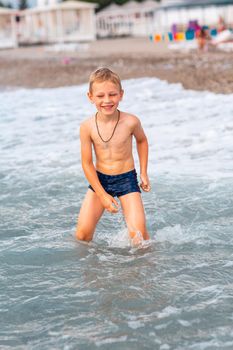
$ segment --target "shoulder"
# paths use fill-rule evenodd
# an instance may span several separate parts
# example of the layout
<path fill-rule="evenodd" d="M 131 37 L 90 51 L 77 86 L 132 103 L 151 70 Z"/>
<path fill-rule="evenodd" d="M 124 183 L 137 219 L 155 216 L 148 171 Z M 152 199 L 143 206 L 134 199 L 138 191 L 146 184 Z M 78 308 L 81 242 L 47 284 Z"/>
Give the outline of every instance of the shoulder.
<path fill-rule="evenodd" d="M 139 118 L 136 116 L 132 114 L 126 113 L 124 113 L 123 116 L 125 120 L 126 125 L 128 125 L 128 127 L 131 133 L 136 139 L 136 140 L 140 142 L 140 141 L 145 139 L 145 134 Z"/>
<path fill-rule="evenodd" d="M 93 125 L 94 121 L 94 116 L 91 117 L 83 121 L 80 125 L 80 132 L 85 132 L 86 130 L 86 132 L 90 131 Z"/>
<path fill-rule="evenodd" d="M 94 123 L 95 123 L 95 120 L 94 116 L 91 117 L 83 121 L 80 125 L 80 133 L 79 133 L 81 141 L 84 140 L 88 140 L 90 141 L 92 139 L 91 135 Z"/>
<path fill-rule="evenodd" d="M 88 127 L 92 125 L 95 119 L 95 118 L 96 117 L 92 116 L 82 122 L 80 125 L 80 127 L 85 127 L 83 128 Z"/>
<path fill-rule="evenodd" d="M 134 128 L 140 125 L 141 123 L 140 124 L 140 119 L 136 116 L 132 114 L 124 112 L 122 112 L 122 120 L 132 128 Z"/>

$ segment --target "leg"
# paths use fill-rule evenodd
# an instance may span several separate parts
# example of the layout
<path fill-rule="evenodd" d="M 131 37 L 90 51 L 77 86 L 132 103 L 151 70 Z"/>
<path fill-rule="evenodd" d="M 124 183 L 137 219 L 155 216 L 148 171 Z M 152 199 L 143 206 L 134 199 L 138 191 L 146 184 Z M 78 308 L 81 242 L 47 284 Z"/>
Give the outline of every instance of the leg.
<path fill-rule="evenodd" d="M 95 192 L 94 192 L 90 189 L 88 189 L 80 210 L 76 232 L 76 237 L 78 240 L 91 241 L 93 237 L 95 229 L 96 226 L 104 210 L 104 208 Z"/>
<path fill-rule="evenodd" d="M 138 192 L 133 192 L 119 197 L 126 222 L 129 232 L 130 238 L 134 240 L 135 237 L 135 243 L 137 244 L 141 242 L 136 242 L 137 240 L 137 232 L 139 231 L 144 239 L 147 240 L 149 239 L 149 234 L 146 227 L 146 223 L 144 209 L 141 197 L 141 194 Z"/>

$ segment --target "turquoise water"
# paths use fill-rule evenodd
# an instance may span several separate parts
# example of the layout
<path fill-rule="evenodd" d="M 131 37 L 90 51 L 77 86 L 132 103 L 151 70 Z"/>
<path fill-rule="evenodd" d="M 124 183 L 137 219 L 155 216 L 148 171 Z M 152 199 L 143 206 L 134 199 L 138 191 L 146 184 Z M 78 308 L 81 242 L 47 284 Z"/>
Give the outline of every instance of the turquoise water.
<path fill-rule="evenodd" d="M 1 156 L 0 161 L 0 233 L 0 349 L 128 349 L 191 350 L 233 349 L 233 198 L 233 143 L 232 139 L 233 123 L 232 119 L 233 107 L 231 95 L 216 95 L 206 92 L 185 91 L 178 85 L 170 85 L 155 79 L 146 78 L 124 81 L 125 97 L 120 109 L 130 111 L 140 116 L 150 143 L 150 163 L 149 170 L 152 186 L 152 193 L 143 195 L 151 241 L 141 248 L 135 249 L 130 246 L 121 213 L 114 215 L 106 213 L 98 226 L 94 241 L 90 245 L 79 244 L 73 237 L 77 216 L 87 185 L 81 169 L 78 135 L 79 123 L 94 111 L 87 101 L 85 94 L 87 86 L 46 90 L 28 90 L 2 91 L 0 97 L 1 112 L 0 125 Z"/>

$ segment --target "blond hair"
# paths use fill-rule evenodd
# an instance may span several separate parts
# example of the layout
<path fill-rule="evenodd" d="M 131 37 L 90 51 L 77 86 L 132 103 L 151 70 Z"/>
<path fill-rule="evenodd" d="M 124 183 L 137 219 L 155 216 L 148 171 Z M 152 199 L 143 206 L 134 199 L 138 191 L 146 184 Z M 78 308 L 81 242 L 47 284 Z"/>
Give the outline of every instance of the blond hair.
<path fill-rule="evenodd" d="M 100 68 L 91 73 L 89 80 L 89 92 L 92 92 L 92 88 L 94 83 L 96 82 L 100 82 L 109 81 L 119 86 L 120 90 L 122 90 L 122 87 L 120 77 L 115 73 L 109 69 L 104 67 L 102 68 Z"/>

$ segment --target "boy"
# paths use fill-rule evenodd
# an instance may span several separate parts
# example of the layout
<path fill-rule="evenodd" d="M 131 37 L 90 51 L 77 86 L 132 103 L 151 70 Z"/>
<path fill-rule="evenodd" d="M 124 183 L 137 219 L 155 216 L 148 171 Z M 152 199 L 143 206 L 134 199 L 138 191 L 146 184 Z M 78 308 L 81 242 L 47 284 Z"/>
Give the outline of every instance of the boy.
<path fill-rule="evenodd" d="M 132 137 L 135 136 L 140 164 L 141 187 L 143 191 L 150 192 L 150 185 L 147 173 L 148 151 L 148 143 L 140 122 L 136 116 L 118 110 L 119 103 L 122 99 L 124 93 L 119 76 L 107 68 L 100 68 L 90 75 L 88 98 L 94 104 L 97 110 L 95 115 L 81 124 L 80 129 L 81 152 L 82 166 L 86 177 L 90 184 L 82 205 L 79 215 L 76 233 L 77 240 L 87 241 L 91 241 L 97 224 L 105 209 L 112 214 L 118 212 L 118 202 L 114 199 L 115 195 L 119 198 L 131 240 L 133 244 L 139 244 L 144 239 L 149 239 L 149 235 L 146 228 L 145 215 L 135 169 L 132 151 Z M 95 153 L 96 163 L 94 167 L 92 155 L 92 145 Z"/>

